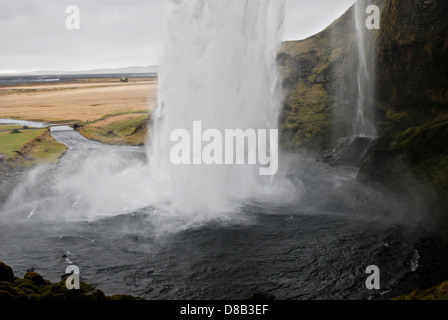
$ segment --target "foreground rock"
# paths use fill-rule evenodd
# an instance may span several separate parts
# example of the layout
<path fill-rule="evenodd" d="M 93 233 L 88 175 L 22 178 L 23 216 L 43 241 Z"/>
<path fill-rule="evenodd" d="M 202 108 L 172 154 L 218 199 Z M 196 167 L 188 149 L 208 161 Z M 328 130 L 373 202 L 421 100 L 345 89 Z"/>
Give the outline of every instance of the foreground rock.
<path fill-rule="evenodd" d="M 4 263 L 0 261 L 0 300 L 21 300 L 19 301 L 36 300 L 50 301 L 61 300 L 143 300 L 143 299 L 127 295 L 120 295 L 106 296 L 104 292 L 86 283 L 81 281 L 79 290 L 67 290 L 65 282 L 67 275 L 63 276 L 60 282 L 54 283 L 44 279 L 41 275 L 35 272 L 27 272 L 23 278 L 15 277 L 12 268 Z"/>
<path fill-rule="evenodd" d="M 438 285 L 426 290 L 416 290 L 408 294 L 403 295 L 392 300 L 448 300 L 448 281 Z"/>

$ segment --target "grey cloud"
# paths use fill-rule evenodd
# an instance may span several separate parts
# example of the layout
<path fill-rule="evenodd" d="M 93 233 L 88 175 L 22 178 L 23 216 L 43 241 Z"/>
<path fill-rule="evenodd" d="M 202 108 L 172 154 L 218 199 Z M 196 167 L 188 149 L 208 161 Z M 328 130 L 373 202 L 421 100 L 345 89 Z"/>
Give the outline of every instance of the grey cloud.
<path fill-rule="evenodd" d="M 138 65 L 148 66 L 157 63 L 162 41 L 164 21 L 164 10 L 167 0 L 42 0 L 0 0 L 0 72 L 10 71 L 53 70 L 70 70 L 89 69 Z M 285 39 L 300 39 L 319 31 L 339 16 L 352 4 L 354 0 L 288 0 L 285 25 Z M 73 4 L 79 6 L 81 13 L 81 30 L 70 31 L 65 28 L 65 21 L 67 17 L 65 10 L 67 6 Z"/>

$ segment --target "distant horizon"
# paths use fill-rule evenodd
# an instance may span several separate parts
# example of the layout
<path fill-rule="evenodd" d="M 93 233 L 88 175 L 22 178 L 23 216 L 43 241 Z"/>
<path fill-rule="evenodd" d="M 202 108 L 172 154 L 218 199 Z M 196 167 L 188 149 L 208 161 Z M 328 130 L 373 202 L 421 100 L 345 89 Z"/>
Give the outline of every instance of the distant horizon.
<path fill-rule="evenodd" d="M 39 76 L 43 76 L 47 75 L 49 76 L 56 75 L 60 74 L 61 75 L 94 74 L 108 74 L 110 70 L 111 74 L 115 73 L 119 73 L 119 70 L 125 73 L 139 73 L 143 74 L 150 73 L 158 73 L 158 70 L 150 71 L 150 70 L 143 72 L 131 69 L 156 69 L 160 66 L 156 65 L 149 66 L 134 66 L 111 68 L 103 68 L 83 70 L 38 70 L 22 72 L 0 72 L 0 76 L 13 76 L 20 75 Z"/>
<path fill-rule="evenodd" d="M 160 65 L 160 56 L 163 56 L 163 44 L 166 14 L 165 2 L 156 0 L 135 0 L 127 2 L 113 2 L 102 0 L 93 2 L 85 0 L 77 0 L 81 16 L 80 30 L 68 30 L 65 23 L 67 18 L 66 7 L 72 3 L 67 0 L 55 2 L 47 0 L 38 4 L 30 0 L 24 0 L 19 2 L 6 2 L 0 14 L 0 28 L 5 31 L 2 35 L 2 50 L 0 54 L 0 75 L 23 74 L 33 72 L 60 70 L 67 72 L 77 72 L 81 70 L 109 69 L 126 68 L 130 65 L 145 66 Z M 356 0 L 316 0 L 312 2 L 305 0 L 286 0 L 286 6 L 282 41 L 295 41 L 305 39 L 322 31 L 343 14 Z"/>

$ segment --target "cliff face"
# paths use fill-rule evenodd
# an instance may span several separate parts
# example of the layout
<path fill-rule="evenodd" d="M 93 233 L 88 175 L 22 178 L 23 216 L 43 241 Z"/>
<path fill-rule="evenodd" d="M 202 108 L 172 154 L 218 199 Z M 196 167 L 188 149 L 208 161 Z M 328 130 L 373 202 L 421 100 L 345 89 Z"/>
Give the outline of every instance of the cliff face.
<path fill-rule="evenodd" d="M 381 30 L 368 33 L 367 51 L 369 59 L 373 57 L 376 62 L 375 74 L 376 88 L 371 116 L 375 121 L 379 138 L 375 140 L 363 160 L 358 177 L 358 181 L 380 183 L 403 195 L 421 197 L 439 226 L 448 227 L 448 74 L 448 0 L 385 0 L 377 1 L 361 0 L 367 5 L 375 2 L 381 9 Z M 358 56 L 353 7 L 347 13 L 322 32 L 306 40 L 284 43 L 282 53 L 278 56 L 283 76 L 283 83 L 287 96 L 281 124 L 282 143 L 285 148 L 295 150 L 304 148 L 319 153 L 340 147 L 351 133 L 355 115 L 356 79 Z"/>
<path fill-rule="evenodd" d="M 406 1 L 388 0 L 383 9 L 383 25 L 377 40 L 377 99 L 376 104 L 380 137 L 374 144 L 365 158 L 358 176 L 359 181 L 378 182 L 390 187 L 399 192 L 411 195 L 416 194 L 423 199 L 435 223 L 444 229 L 448 226 L 448 137 L 448 17 L 448 2 L 443 0 L 422 0 Z"/>
<path fill-rule="evenodd" d="M 419 280 L 415 285 L 427 289 L 426 284 L 438 282 L 445 275 L 437 273 L 441 266 L 435 267 L 438 263 L 443 263 L 448 235 L 448 21 L 448 0 L 360 0 L 366 4 L 375 3 L 381 8 L 381 26 L 379 31 L 369 33 L 367 44 L 368 59 L 375 60 L 375 91 L 370 105 L 378 136 L 373 142 L 362 159 L 357 179 L 362 183 L 372 183 L 382 185 L 395 195 L 408 201 L 419 215 L 427 213 L 429 224 L 445 238 L 436 245 L 433 239 L 419 249 L 421 256 L 419 269 L 415 275 Z M 352 127 L 355 117 L 356 89 L 355 85 L 358 61 L 358 52 L 354 19 L 354 8 L 350 8 L 344 15 L 322 32 L 303 41 L 286 42 L 278 59 L 281 68 L 286 96 L 281 125 L 282 143 L 285 148 L 296 151 L 302 149 L 311 150 L 314 155 L 331 153 L 336 149 L 344 147 L 344 142 L 353 132 Z M 415 291 L 398 299 L 447 299 L 447 282 L 424 291 Z"/>
<path fill-rule="evenodd" d="M 448 2 L 441 0 L 422 0 L 406 1 L 388 0 L 383 10 L 383 25 L 378 38 L 377 57 L 378 64 L 377 85 L 379 89 L 378 101 L 377 105 L 382 119 L 387 122 L 382 127 L 384 133 L 387 129 L 398 130 L 425 123 L 445 114 L 448 110 L 447 100 L 448 96 L 447 76 L 448 58 Z"/>
<path fill-rule="evenodd" d="M 280 69 L 283 76 L 283 85 L 286 95 L 283 114 L 281 120 L 282 145 L 289 150 L 295 150 L 306 149 L 317 154 L 343 146 L 347 139 L 353 135 L 356 121 L 356 102 L 358 90 L 358 80 L 359 54 L 355 17 L 355 5 L 342 16 L 322 32 L 305 40 L 285 42 L 278 58 Z M 374 41 L 378 34 L 377 30 L 366 31 L 367 59 L 374 61 L 375 50 Z M 373 3 L 382 6 L 383 0 L 378 1 L 360 0 L 365 4 L 364 8 Z M 368 116 L 374 118 L 374 113 Z"/>

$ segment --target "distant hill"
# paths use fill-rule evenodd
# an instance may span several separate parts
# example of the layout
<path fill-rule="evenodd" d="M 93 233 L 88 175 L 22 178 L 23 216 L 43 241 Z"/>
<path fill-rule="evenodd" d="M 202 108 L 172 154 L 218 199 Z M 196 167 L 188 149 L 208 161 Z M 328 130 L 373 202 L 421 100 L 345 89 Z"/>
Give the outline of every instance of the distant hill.
<path fill-rule="evenodd" d="M 22 75 L 32 76 L 41 75 L 71 75 L 94 74 L 139 74 L 158 73 L 158 66 L 143 67 L 139 66 L 132 66 L 134 67 L 119 68 L 101 69 L 78 71 L 38 71 L 23 73 L 19 73 Z M 0 74 L 1 75 L 5 76 L 20 75 L 9 73 L 7 74 Z"/>

